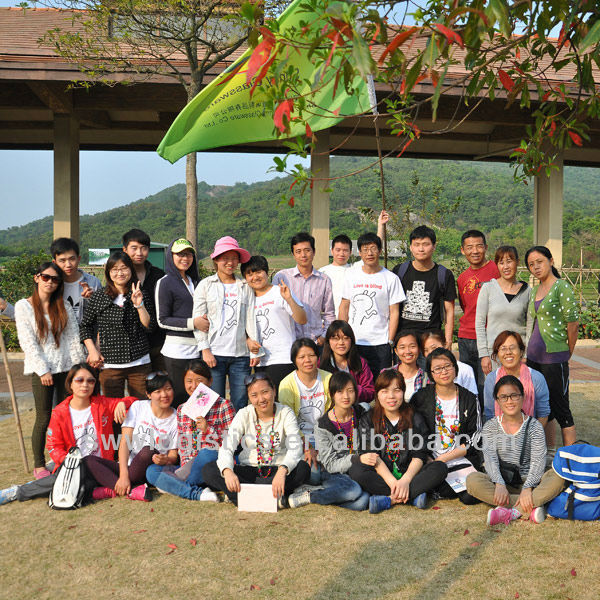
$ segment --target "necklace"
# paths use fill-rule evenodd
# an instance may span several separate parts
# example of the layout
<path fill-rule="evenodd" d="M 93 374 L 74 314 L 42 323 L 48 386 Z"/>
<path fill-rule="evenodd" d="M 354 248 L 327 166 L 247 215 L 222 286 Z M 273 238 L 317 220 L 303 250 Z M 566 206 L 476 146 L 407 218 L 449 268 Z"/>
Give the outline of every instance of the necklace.
<path fill-rule="evenodd" d="M 275 415 L 273 415 L 271 426 L 269 447 L 266 458 L 263 453 L 264 447 L 261 440 L 262 427 L 257 415 L 256 434 L 256 438 L 257 458 L 259 474 L 260 478 L 266 478 L 270 476 L 272 469 L 272 463 L 275 451 L 275 440 L 274 419 Z M 268 466 L 268 470 L 266 474 L 263 474 L 262 468 Z"/>
<path fill-rule="evenodd" d="M 459 419 L 455 419 L 453 424 L 448 427 L 445 419 L 444 414 L 439 397 L 436 394 L 436 404 L 435 411 L 437 428 L 440 438 L 440 442 L 444 451 L 453 445 L 454 437 L 459 431 L 459 427 L 460 423 Z M 449 438 L 449 442 L 444 441 L 444 438 Z"/>
<path fill-rule="evenodd" d="M 403 475 L 398 468 L 397 461 L 403 449 L 401 444 L 398 444 L 398 447 L 394 450 L 391 449 L 391 437 L 385 422 L 385 418 L 382 416 L 382 424 L 383 434 L 385 442 L 385 455 L 392 464 L 392 473 L 396 479 L 400 479 Z"/>
<path fill-rule="evenodd" d="M 351 455 L 354 451 L 354 445 L 353 441 L 355 425 L 354 413 L 354 409 L 352 409 L 351 423 L 351 427 L 350 434 L 347 438 L 347 447 Z M 335 412 L 335 407 L 333 407 L 332 410 L 335 421 L 336 426 L 339 432 L 345 435 L 345 433 L 339 421 Z"/>

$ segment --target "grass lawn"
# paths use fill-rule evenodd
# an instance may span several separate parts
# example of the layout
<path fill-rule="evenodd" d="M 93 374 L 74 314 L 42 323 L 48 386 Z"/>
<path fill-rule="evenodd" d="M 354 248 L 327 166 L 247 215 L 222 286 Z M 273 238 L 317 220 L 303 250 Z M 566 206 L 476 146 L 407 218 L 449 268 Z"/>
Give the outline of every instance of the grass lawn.
<path fill-rule="evenodd" d="M 420 600 L 449 598 L 486 599 L 597 599 L 600 565 L 598 558 L 600 522 L 586 523 L 549 520 L 538 526 L 525 521 L 490 529 L 485 526 L 486 506 L 464 507 L 457 501 L 439 501 L 436 510 L 419 511 L 412 507 L 398 507 L 381 514 L 355 513 L 332 507 L 309 506 L 272 515 L 240 513 L 230 504 L 194 503 L 159 494 L 151 504 L 122 499 L 105 500 L 76 511 L 51 511 L 44 500 L 0 506 L 2 533 L 0 598 L 132 598 L 163 599 L 208 598 L 381 599 L 396 598 Z M 595 387 L 576 383 L 572 387 L 572 400 L 579 437 L 600 444 L 600 430 Z M 26 481 L 20 460 L 13 419 L 0 422 L 0 446 L 4 460 L 0 473 L 0 487 Z M 23 415 L 24 432 L 29 435 L 34 417 L 31 411 Z"/>

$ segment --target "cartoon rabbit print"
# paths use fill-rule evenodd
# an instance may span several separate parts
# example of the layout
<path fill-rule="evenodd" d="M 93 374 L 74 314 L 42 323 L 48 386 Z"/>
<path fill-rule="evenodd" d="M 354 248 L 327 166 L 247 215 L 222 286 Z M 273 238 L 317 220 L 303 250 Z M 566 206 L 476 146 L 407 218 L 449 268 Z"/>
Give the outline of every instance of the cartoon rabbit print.
<path fill-rule="evenodd" d="M 374 298 L 376 294 L 376 291 L 369 292 L 365 289 L 364 291 L 356 295 L 352 298 L 351 307 L 352 308 L 351 323 L 358 325 L 362 325 L 364 320 L 369 319 L 377 314 L 377 310 L 375 307 Z"/>

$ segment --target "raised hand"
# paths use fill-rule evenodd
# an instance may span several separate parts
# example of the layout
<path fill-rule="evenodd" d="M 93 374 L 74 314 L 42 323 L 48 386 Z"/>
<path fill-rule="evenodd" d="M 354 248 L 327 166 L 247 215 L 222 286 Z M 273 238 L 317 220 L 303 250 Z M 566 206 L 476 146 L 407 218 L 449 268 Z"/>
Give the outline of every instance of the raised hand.
<path fill-rule="evenodd" d="M 143 294 L 141 290 L 141 284 L 138 282 L 132 284 L 131 291 L 131 299 L 135 308 L 140 308 L 143 304 Z"/>
<path fill-rule="evenodd" d="M 88 298 L 92 295 L 94 291 L 87 283 L 82 281 L 83 282 L 80 282 L 81 289 L 82 287 L 81 296 L 83 298 Z"/>
<path fill-rule="evenodd" d="M 281 295 L 284 300 L 289 303 L 291 299 L 291 293 L 288 286 L 283 282 L 282 281 L 279 285 Z"/>

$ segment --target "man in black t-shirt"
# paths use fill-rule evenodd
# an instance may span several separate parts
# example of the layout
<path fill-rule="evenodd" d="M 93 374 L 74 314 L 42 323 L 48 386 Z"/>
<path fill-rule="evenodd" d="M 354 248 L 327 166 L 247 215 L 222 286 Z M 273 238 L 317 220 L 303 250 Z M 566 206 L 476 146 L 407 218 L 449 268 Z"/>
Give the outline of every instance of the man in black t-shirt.
<path fill-rule="evenodd" d="M 433 261 L 436 242 L 436 233 L 428 226 L 419 226 L 411 232 L 409 239 L 413 260 L 398 265 L 392 270 L 400 279 L 407 298 L 401 308 L 399 330 L 410 329 L 422 333 L 426 331 L 442 329 L 442 322 L 445 322 L 446 347 L 451 349 L 454 321 L 454 303 L 456 296 L 455 279 L 451 271 Z"/>

